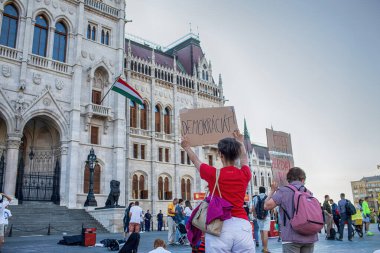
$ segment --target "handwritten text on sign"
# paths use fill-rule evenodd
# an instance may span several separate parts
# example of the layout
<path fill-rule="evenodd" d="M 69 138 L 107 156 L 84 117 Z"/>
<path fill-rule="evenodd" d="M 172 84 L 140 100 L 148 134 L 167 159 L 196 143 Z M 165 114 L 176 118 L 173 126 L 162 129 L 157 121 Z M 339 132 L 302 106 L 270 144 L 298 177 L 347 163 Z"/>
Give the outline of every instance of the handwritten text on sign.
<path fill-rule="evenodd" d="M 291 167 L 291 161 L 287 158 L 282 158 L 272 157 L 272 169 L 273 177 L 274 181 L 278 183 L 279 186 L 283 186 L 288 184 L 287 179 L 287 174 Z"/>
<path fill-rule="evenodd" d="M 181 134 L 188 136 L 190 140 L 191 146 L 197 146 L 209 144 L 216 144 L 221 139 L 227 137 L 232 137 L 233 132 L 238 129 L 234 108 L 232 107 L 219 107 L 215 108 L 187 109 L 180 110 L 181 128 Z"/>

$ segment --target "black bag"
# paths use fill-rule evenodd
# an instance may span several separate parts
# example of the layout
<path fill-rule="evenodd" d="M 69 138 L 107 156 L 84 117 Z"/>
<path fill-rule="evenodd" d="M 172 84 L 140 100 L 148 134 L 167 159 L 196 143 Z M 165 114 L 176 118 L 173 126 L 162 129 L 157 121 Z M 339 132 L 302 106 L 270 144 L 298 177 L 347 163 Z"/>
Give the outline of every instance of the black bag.
<path fill-rule="evenodd" d="M 255 211 L 256 213 L 257 219 L 261 219 L 262 220 L 266 218 L 268 214 L 268 210 L 264 210 L 264 206 L 265 200 L 267 197 L 266 195 L 262 200 L 259 195 L 258 197 L 257 195 L 257 200 L 258 200 L 255 207 Z"/>
<path fill-rule="evenodd" d="M 99 242 L 102 243 L 104 247 L 108 248 L 112 251 L 119 251 L 119 241 L 115 239 L 104 239 Z"/>
<path fill-rule="evenodd" d="M 328 240 L 335 240 L 336 238 L 336 232 L 334 228 L 331 228 L 330 231 L 330 236 L 325 238 Z"/>
<path fill-rule="evenodd" d="M 127 241 L 124 245 L 119 251 L 119 253 L 136 253 L 138 252 L 138 248 L 140 239 L 140 234 L 138 233 L 132 233 L 129 237 Z"/>
<path fill-rule="evenodd" d="M 345 207 L 347 216 L 350 216 L 356 214 L 356 209 L 354 205 L 348 200 L 346 200 L 346 202 Z"/>
<path fill-rule="evenodd" d="M 63 240 L 61 240 L 57 243 L 59 244 L 64 245 L 82 245 L 83 243 L 83 236 L 81 235 L 74 235 L 72 236 L 63 236 Z"/>

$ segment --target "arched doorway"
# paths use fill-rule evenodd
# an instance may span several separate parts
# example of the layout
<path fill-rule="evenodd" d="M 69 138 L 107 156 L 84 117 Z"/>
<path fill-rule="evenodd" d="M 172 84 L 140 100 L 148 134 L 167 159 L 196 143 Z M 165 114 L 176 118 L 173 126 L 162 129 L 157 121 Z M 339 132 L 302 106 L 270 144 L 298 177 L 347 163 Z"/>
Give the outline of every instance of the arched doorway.
<path fill-rule="evenodd" d="M 24 201 L 52 201 L 58 204 L 60 199 L 59 194 L 60 164 L 60 159 L 61 155 L 60 148 L 60 135 L 56 125 L 53 120 L 46 116 L 39 116 L 33 118 L 26 123 L 23 132 L 22 143 L 19 152 L 19 164 L 17 173 L 16 192 L 16 196 L 21 202 Z"/>

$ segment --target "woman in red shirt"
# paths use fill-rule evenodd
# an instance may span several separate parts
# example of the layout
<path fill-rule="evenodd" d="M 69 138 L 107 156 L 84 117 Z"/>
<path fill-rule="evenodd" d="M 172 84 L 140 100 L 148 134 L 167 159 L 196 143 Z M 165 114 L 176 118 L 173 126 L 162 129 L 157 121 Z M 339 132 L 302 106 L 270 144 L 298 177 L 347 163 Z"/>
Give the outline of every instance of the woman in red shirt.
<path fill-rule="evenodd" d="M 222 231 L 220 237 L 207 234 L 205 239 L 206 243 L 206 250 L 211 253 L 218 252 L 241 252 L 248 253 L 255 252 L 255 249 L 252 234 L 252 228 L 250 224 L 246 213 L 243 207 L 244 203 L 244 199 L 248 184 L 251 178 L 250 168 L 248 166 L 248 159 L 243 142 L 244 139 L 238 130 L 233 133 L 234 138 L 225 138 L 219 141 L 218 146 L 218 155 L 220 156 L 223 166 L 220 170 L 220 174 L 218 183 L 221 191 L 221 197 L 233 205 L 231 213 L 232 218 L 224 221 Z M 191 148 L 187 136 L 183 136 L 181 144 L 182 148 L 186 151 L 190 159 L 200 173 L 201 178 L 208 182 L 208 189 L 214 189 L 216 178 L 216 168 L 201 162 Z M 240 157 L 240 162 L 241 168 L 235 167 L 235 163 Z M 216 190 L 215 195 L 220 195 Z"/>

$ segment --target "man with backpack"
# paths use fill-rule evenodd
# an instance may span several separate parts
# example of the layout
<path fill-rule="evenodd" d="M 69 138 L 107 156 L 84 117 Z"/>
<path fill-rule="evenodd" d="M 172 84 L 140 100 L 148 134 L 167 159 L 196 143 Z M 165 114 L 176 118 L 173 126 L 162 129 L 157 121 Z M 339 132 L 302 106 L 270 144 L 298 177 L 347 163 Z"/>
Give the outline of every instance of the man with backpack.
<path fill-rule="evenodd" d="M 340 197 L 341 198 L 338 202 L 338 206 L 340 215 L 339 234 L 339 238 L 336 240 L 342 241 L 343 239 L 343 234 L 344 230 L 345 222 L 347 222 L 348 228 L 348 240 L 352 242 L 352 235 L 353 231 L 352 224 L 351 215 L 355 214 L 356 213 L 356 209 L 355 208 L 350 201 L 345 199 L 345 194 L 341 192 Z M 351 203 L 352 206 L 355 211 L 349 209 Z"/>
<path fill-rule="evenodd" d="M 266 188 L 260 185 L 259 190 L 259 195 L 254 198 L 253 201 L 253 205 L 255 210 L 254 215 L 256 215 L 255 218 L 257 218 L 257 222 L 259 227 L 262 244 L 263 248 L 262 252 L 267 253 L 269 252 L 268 247 L 268 233 L 270 229 L 270 222 L 271 220 L 269 211 L 264 209 L 264 205 L 266 198 L 267 200 L 267 195 L 265 194 Z"/>
<path fill-rule="evenodd" d="M 331 199 L 329 200 L 332 210 L 333 216 L 333 220 L 337 228 L 337 231 L 339 231 L 339 225 L 340 215 L 338 205 L 333 201 L 335 200 Z"/>
<path fill-rule="evenodd" d="M 314 250 L 314 244 L 318 239 L 318 232 L 323 228 L 323 219 L 319 201 L 313 197 L 311 192 L 306 189 L 304 185 L 306 177 L 305 172 L 301 169 L 297 167 L 292 167 L 287 174 L 288 185 L 278 188 L 276 182 L 272 183 L 270 193 L 269 193 L 264 205 L 265 210 L 270 210 L 280 205 L 280 221 L 283 253 L 312 253 Z"/>
<path fill-rule="evenodd" d="M 330 205 L 329 202 L 330 198 L 329 195 L 325 195 L 325 200 L 323 204 L 323 213 L 325 218 L 326 230 L 326 238 L 330 240 L 335 240 L 335 230 L 332 228 L 333 220 L 332 210 Z M 333 229 L 334 231 L 332 231 Z"/>

